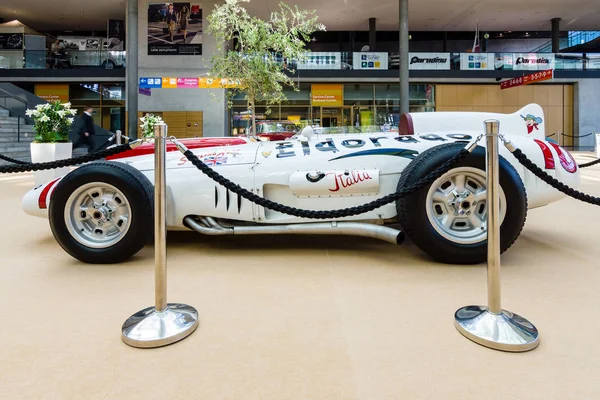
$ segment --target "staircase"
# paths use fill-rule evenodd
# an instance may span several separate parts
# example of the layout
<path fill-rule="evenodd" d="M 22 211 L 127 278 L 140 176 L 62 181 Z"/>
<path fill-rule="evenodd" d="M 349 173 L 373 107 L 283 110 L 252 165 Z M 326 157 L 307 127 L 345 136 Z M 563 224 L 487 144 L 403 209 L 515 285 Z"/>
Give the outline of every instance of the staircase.
<path fill-rule="evenodd" d="M 11 117 L 8 110 L 0 109 L 0 154 L 24 161 L 31 161 L 30 154 L 30 144 L 33 140 L 35 135 L 33 129 L 33 125 L 26 125 L 22 118 L 19 124 L 19 117 Z M 7 162 L 0 160 L 0 165 L 7 165 Z M 19 133 L 19 126 L 20 124 L 20 136 Z"/>

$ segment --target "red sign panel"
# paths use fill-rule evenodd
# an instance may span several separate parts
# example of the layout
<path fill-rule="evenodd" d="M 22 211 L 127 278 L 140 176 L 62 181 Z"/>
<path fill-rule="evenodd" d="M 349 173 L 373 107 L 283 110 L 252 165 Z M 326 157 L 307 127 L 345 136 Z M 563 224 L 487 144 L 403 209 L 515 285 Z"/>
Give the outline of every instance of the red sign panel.
<path fill-rule="evenodd" d="M 518 86 L 525 85 L 537 82 L 548 80 L 553 78 L 553 70 L 546 70 L 537 72 L 521 77 L 507 80 L 500 83 L 501 89 L 506 89 Z"/>

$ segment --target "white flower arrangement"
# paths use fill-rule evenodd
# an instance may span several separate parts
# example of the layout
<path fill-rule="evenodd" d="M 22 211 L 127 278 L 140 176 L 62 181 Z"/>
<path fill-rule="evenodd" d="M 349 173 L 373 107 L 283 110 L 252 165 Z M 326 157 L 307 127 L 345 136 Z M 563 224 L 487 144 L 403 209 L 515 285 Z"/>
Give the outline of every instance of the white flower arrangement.
<path fill-rule="evenodd" d="M 142 138 L 154 138 L 154 125 L 165 123 L 164 122 L 161 117 L 153 114 L 147 114 L 139 120 L 143 123 L 140 126 L 142 130 Z"/>
<path fill-rule="evenodd" d="M 62 104 L 58 101 L 50 103 L 40 104 L 33 109 L 28 109 L 25 114 L 34 120 L 34 128 L 36 135 L 34 141 L 38 143 L 45 143 L 68 142 L 68 136 L 69 130 L 75 119 L 71 117 L 77 114 L 77 109 L 71 109 L 71 103 Z"/>

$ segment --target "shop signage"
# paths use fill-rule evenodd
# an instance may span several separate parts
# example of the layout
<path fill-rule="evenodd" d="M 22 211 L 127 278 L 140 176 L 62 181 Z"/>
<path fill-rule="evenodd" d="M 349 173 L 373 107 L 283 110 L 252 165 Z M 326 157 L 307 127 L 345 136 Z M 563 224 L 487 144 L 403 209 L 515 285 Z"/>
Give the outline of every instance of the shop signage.
<path fill-rule="evenodd" d="M 320 70 L 329 69 L 341 69 L 341 52 L 309 52 L 311 53 L 306 53 L 304 59 L 297 63 L 297 69 L 304 69 L 302 70 L 311 69 L 316 69 Z"/>
<path fill-rule="evenodd" d="M 162 78 L 162 88 L 177 88 L 177 78 L 169 77 L 167 78 Z"/>
<path fill-rule="evenodd" d="M 501 89 L 506 89 L 518 86 L 549 80 L 553 78 L 553 70 L 546 70 L 537 72 L 517 78 L 507 80 L 500 83 Z"/>
<path fill-rule="evenodd" d="M 69 84 L 35 84 L 35 95 L 47 101 L 59 101 L 62 103 L 67 103 L 69 100 Z"/>
<path fill-rule="evenodd" d="M 311 106 L 334 107 L 339 107 L 343 106 L 343 84 L 311 84 Z"/>
<path fill-rule="evenodd" d="M 409 53 L 409 69 L 414 70 L 450 70 L 450 53 Z"/>
<path fill-rule="evenodd" d="M 461 59 L 460 66 L 461 70 L 494 70 L 495 57 L 495 53 L 461 53 Z"/>
<path fill-rule="evenodd" d="M 22 50 L 24 45 L 24 35 L 21 33 L 0 33 L 0 50 Z"/>
<path fill-rule="evenodd" d="M 144 78 L 140 78 L 139 85 L 140 88 L 152 89 L 153 88 L 162 88 L 162 78 L 150 78 L 142 77 Z"/>
<path fill-rule="evenodd" d="M 378 52 L 354 52 L 353 55 L 353 69 L 367 69 L 371 70 L 375 69 L 380 70 L 388 70 L 388 53 Z"/>
<path fill-rule="evenodd" d="M 138 91 L 139 93 L 140 94 L 148 96 L 151 96 L 151 93 L 152 89 L 150 88 L 144 88 L 140 87 Z"/>
<path fill-rule="evenodd" d="M 555 58 L 554 54 L 548 53 L 513 53 L 513 61 L 512 70 L 542 70 L 555 69 Z M 505 69 L 510 69 L 505 65 Z"/>

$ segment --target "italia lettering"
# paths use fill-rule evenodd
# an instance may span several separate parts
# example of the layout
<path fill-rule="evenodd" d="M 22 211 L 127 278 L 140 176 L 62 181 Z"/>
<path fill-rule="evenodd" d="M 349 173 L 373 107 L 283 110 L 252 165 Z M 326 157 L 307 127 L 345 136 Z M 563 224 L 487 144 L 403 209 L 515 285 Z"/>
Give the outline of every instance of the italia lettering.
<path fill-rule="evenodd" d="M 330 173 L 327 175 L 335 175 L 335 186 L 332 190 L 330 187 L 329 191 L 333 192 L 337 192 L 343 189 L 348 188 L 357 184 L 364 181 L 373 179 L 368 172 L 356 171 L 352 171 L 350 172 L 342 173 L 338 174 Z"/>

